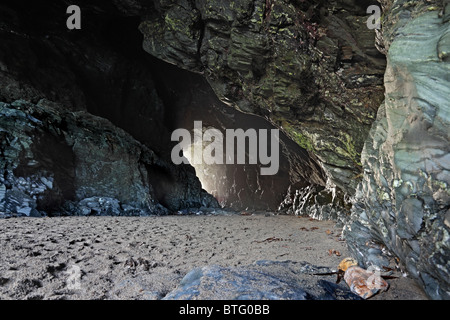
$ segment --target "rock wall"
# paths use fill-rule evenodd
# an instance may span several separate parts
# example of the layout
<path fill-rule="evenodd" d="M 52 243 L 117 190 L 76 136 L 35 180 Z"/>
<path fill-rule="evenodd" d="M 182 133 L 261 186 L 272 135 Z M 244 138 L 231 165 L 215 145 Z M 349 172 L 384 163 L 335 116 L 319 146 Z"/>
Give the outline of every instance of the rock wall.
<path fill-rule="evenodd" d="M 386 95 L 365 144 L 361 159 L 364 170 L 363 181 L 358 188 L 353 214 L 354 223 L 347 225 L 346 239 L 354 254 L 363 264 L 387 264 L 384 248 L 394 254 L 406 270 L 422 284 L 430 297 L 449 299 L 450 280 L 450 213 L 449 209 L 450 197 L 450 146 L 449 142 L 450 110 L 450 65 L 448 57 L 450 46 L 450 4 L 443 7 L 441 1 L 416 2 L 408 1 L 382 1 L 384 8 L 383 26 L 379 45 L 387 51 L 387 67 L 385 77 Z"/>
<path fill-rule="evenodd" d="M 215 199 L 203 190 L 191 166 L 178 167 L 158 157 L 154 152 L 122 130 L 112 125 L 109 121 L 82 111 L 74 113 L 53 108 L 48 101 L 42 100 L 36 105 L 19 100 L 10 104 L 0 103 L 1 155 L 0 165 L 2 172 L 0 179 L 0 210 L 1 214 L 34 216 L 49 215 L 137 215 L 164 214 L 187 207 L 217 206 Z"/>

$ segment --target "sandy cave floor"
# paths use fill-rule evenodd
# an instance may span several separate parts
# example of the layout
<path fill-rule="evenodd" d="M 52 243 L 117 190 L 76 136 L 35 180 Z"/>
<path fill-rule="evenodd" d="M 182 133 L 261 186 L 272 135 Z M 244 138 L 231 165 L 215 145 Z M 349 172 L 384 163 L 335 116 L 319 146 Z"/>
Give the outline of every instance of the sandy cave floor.
<path fill-rule="evenodd" d="M 318 266 L 325 266 L 335 269 L 341 260 L 349 255 L 345 242 L 340 239 L 341 230 L 332 221 L 318 221 L 304 217 L 260 214 L 248 216 L 236 215 L 127 217 L 88 217 L 20 218 L 0 219 L 0 299 L 160 299 L 175 288 L 183 277 L 193 268 L 209 265 L 234 266 L 247 265 L 259 260 L 296 261 L 305 261 Z M 388 291 L 374 296 L 372 300 L 407 299 L 428 299 L 411 278 L 401 277 L 389 280 L 390 287 Z M 323 276 L 332 282 L 336 276 Z"/>

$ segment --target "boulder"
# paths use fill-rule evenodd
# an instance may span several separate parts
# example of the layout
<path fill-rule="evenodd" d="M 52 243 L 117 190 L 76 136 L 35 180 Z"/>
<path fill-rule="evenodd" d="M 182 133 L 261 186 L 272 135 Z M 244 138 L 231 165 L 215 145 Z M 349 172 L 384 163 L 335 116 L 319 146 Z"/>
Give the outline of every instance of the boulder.
<path fill-rule="evenodd" d="M 332 281 L 324 280 L 322 276 L 312 275 L 316 273 L 323 273 L 330 272 L 329 268 L 313 266 L 305 262 L 283 261 L 273 261 L 261 260 L 251 265 L 236 267 L 207 266 L 193 269 L 182 280 L 177 288 L 165 296 L 163 300 L 282 300 L 360 300 L 358 296 L 352 293 L 345 284 L 334 284 L 334 277 Z"/>

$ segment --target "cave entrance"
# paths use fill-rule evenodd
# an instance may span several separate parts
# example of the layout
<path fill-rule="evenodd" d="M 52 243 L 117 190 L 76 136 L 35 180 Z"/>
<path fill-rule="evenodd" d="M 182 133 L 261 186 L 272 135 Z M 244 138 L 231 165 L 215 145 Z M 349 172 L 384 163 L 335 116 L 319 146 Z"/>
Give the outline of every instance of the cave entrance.
<path fill-rule="evenodd" d="M 186 146 L 183 154 L 194 168 L 203 188 L 215 197 L 223 207 L 227 207 L 237 210 L 277 210 L 290 186 L 306 186 L 312 184 L 325 184 L 324 175 L 320 166 L 312 159 L 307 151 L 300 147 L 280 131 L 279 136 L 279 168 L 277 173 L 273 175 L 261 175 L 261 169 L 269 165 L 260 163 L 251 163 L 248 152 L 246 153 L 245 163 L 221 164 L 207 164 L 199 159 L 195 159 L 195 155 L 191 151 L 196 148 L 201 149 L 208 144 L 202 144 L 201 139 Z M 195 122 L 201 122 L 202 132 L 212 129 L 220 131 L 225 138 L 226 130 L 242 130 L 246 132 L 250 130 L 266 130 L 270 132 L 277 129 L 266 120 L 261 117 L 240 112 L 226 105 L 219 100 L 206 80 L 200 75 L 176 67 L 149 56 L 154 83 L 164 105 L 164 119 L 165 127 L 171 132 L 181 128 L 188 130 L 194 138 Z M 273 150 L 269 136 L 267 140 L 268 156 Z M 247 140 L 246 145 L 247 151 L 250 147 Z M 179 142 L 172 142 L 171 148 Z"/>

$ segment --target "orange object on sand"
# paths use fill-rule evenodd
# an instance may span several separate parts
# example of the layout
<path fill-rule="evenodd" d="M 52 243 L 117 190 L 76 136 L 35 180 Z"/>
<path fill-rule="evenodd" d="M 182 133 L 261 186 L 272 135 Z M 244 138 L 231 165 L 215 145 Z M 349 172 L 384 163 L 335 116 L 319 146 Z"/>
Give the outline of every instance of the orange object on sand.
<path fill-rule="evenodd" d="M 340 262 L 340 263 L 338 267 L 339 270 L 346 271 L 349 267 L 353 266 L 357 266 L 358 265 L 357 261 L 354 258 L 348 257 L 344 259 Z"/>
<path fill-rule="evenodd" d="M 350 266 L 345 272 L 344 279 L 350 288 L 351 291 L 363 298 L 367 299 L 371 297 L 380 291 L 386 291 L 390 285 L 380 276 L 379 272 L 373 272 L 362 268 L 357 266 Z"/>

